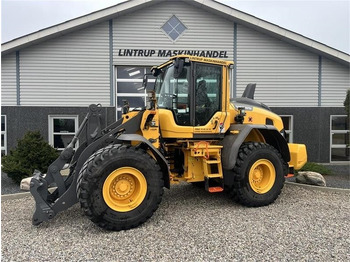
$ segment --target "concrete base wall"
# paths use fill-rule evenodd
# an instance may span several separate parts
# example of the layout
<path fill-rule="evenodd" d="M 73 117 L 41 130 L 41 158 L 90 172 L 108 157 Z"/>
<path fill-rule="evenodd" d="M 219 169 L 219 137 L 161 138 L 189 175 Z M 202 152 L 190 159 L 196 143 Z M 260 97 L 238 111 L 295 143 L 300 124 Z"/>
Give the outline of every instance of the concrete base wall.
<path fill-rule="evenodd" d="M 308 153 L 308 160 L 312 162 L 326 163 L 330 163 L 330 115 L 345 115 L 346 113 L 343 107 L 337 108 L 311 107 L 300 108 L 288 107 L 276 107 L 271 110 L 280 115 L 293 115 L 294 124 L 293 135 L 294 143 L 301 143 L 306 144 Z M 48 115 L 79 115 L 79 122 L 82 122 L 88 110 L 87 108 L 81 107 L 48 107 L 2 106 L 2 115 L 7 115 L 7 145 L 8 151 L 17 145 L 17 140 L 21 138 L 28 131 L 39 130 L 45 139 L 48 140 L 48 130 L 49 126 L 48 119 Z M 104 107 L 101 112 L 102 116 L 102 125 L 110 124 L 116 120 L 116 112 L 115 107 Z"/>

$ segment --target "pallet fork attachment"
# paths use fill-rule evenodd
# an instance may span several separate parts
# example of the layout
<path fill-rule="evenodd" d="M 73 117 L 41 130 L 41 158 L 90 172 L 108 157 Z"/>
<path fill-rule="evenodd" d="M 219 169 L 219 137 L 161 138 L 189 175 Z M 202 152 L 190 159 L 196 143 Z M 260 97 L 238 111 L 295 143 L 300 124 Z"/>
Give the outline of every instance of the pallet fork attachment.
<path fill-rule="evenodd" d="M 77 202 L 76 191 L 76 177 L 75 166 L 78 159 L 81 154 L 86 147 L 88 143 L 90 143 L 96 138 L 101 135 L 101 130 L 100 115 L 101 105 L 93 104 L 89 106 L 89 110 L 78 130 L 69 144 L 61 153 L 59 157 L 49 166 L 47 174 L 43 174 L 37 170 L 34 171 L 30 184 L 30 191 L 34 198 L 36 203 L 36 209 L 32 219 L 33 225 L 37 225 L 44 221 L 51 219 L 59 212 L 68 208 Z M 74 148 L 79 138 L 79 137 L 85 130 L 87 136 L 85 144 L 84 142 L 75 152 Z M 70 173 L 65 179 L 60 172 L 68 163 L 69 165 Z M 56 188 L 52 193 L 47 189 L 51 186 L 55 186 Z"/>

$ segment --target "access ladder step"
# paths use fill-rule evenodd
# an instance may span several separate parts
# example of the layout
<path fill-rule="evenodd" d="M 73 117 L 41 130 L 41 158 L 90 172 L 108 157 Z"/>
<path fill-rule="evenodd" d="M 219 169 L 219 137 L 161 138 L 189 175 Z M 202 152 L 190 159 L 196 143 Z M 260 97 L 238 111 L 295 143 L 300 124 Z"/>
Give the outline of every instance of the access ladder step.
<path fill-rule="evenodd" d="M 207 174 L 206 177 L 209 178 L 223 178 L 222 174 L 218 173 L 214 173 L 216 174 Z"/>
<path fill-rule="evenodd" d="M 215 178 L 216 179 L 211 179 L 207 177 L 206 176 L 204 181 L 205 183 L 205 190 L 211 193 L 221 192 L 224 191 L 224 183 L 223 179 L 219 179 Z"/>
<path fill-rule="evenodd" d="M 211 194 L 212 193 L 223 192 L 224 190 L 224 188 L 220 187 L 209 187 L 208 190 Z"/>
<path fill-rule="evenodd" d="M 205 160 L 205 163 L 208 164 L 218 164 L 222 162 L 219 160 Z"/>

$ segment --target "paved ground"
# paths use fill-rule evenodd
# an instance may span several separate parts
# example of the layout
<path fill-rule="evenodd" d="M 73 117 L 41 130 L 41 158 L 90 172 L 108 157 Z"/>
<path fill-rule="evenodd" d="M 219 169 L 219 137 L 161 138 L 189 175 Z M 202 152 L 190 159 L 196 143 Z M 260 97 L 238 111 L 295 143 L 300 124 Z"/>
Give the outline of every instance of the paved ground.
<path fill-rule="evenodd" d="M 187 184 L 182 184 L 165 191 L 162 203 L 153 217 L 142 226 L 128 231 L 114 232 L 104 231 L 93 225 L 82 213 L 78 205 L 60 214 L 49 223 L 45 223 L 36 228 L 30 224 L 34 203 L 30 197 L 2 202 L 1 213 L 2 261 L 175 261 L 350 261 L 350 212 L 349 193 L 339 193 L 305 189 L 297 186 L 286 185 L 281 195 L 275 203 L 269 206 L 260 208 L 246 208 L 236 204 L 221 193 L 211 194 Z"/>
<path fill-rule="evenodd" d="M 332 170 L 333 174 L 334 175 L 329 175 L 325 176 L 326 182 L 328 187 L 345 188 L 350 189 L 350 164 L 346 165 L 331 165 L 325 166 Z"/>

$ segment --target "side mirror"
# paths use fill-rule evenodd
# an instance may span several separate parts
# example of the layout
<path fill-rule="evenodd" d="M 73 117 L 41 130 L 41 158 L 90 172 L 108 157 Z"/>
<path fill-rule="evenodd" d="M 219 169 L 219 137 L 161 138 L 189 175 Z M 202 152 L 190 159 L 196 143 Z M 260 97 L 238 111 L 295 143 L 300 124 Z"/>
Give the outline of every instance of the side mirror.
<path fill-rule="evenodd" d="M 181 74 L 183 70 L 184 66 L 184 60 L 182 59 L 176 58 L 174 62 L 174 77 L 175 79 L 179 77 Z"/>
<path fill-rule="evenodd" d="M 162 71 L 162 70 L 155 67 L 152 67 L 151 70 L 151 74 L 155 77 L 157 77 Z"/>

